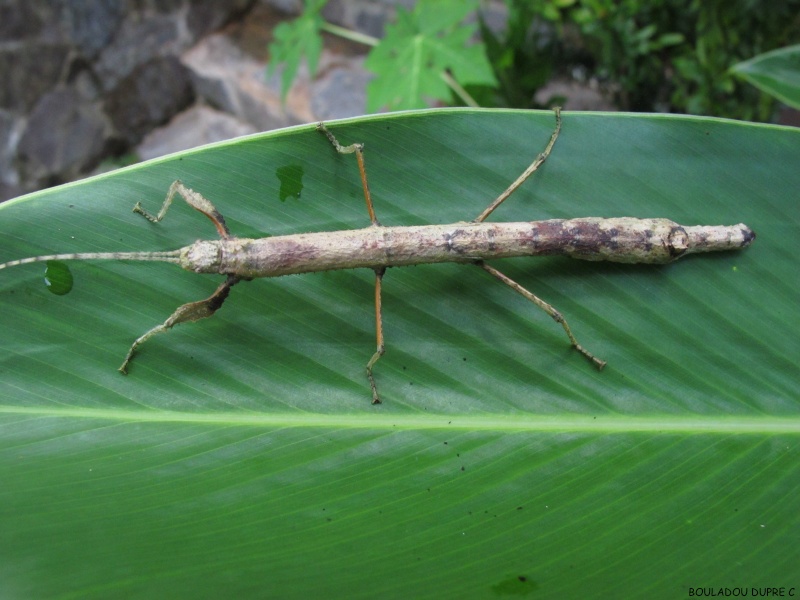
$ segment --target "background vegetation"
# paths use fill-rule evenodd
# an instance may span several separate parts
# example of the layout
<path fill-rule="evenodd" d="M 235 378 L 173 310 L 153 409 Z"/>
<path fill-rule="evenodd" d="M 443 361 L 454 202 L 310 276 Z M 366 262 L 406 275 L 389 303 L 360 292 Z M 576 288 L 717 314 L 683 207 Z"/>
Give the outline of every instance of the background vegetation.
<path fill-rule="evenodd" d="M 774 103 L 772 98 L 735 77 L 729 70 L 734 64 L 800 40 L 800 2 L 796 0 L 506 0 L 508 18 L 503 28 L 490 27 L 480 9 L 480 0 L 420 0 L 411 11 L 398 7 L 396 22 L 388 26 L 383 40 L 370 39 L 325 23 L 320 14 L 326 0 L 308 0 L 303 16 L 276 29 L 271 68 L 283 63 L 284 90 L 288 88 L 304 55 L 313 73 L 321 50 L 319 31 L 326 30 L 375 46 L 366 65 L 376 76 L 369 88 L 369 110 L 420 108 L 431 100 L 454 104 L 478 104 L 491 107 L 538 108 L 564 102 L 569 109 L 568 99 L 554 97 L 539 105 L 534 99 L 535 93 L 554 77 L 597 83 L 621 110 L 691 113 L 763 121 L 771 119 Z M 475 44 L 476 31 L 481 41 Z"/>

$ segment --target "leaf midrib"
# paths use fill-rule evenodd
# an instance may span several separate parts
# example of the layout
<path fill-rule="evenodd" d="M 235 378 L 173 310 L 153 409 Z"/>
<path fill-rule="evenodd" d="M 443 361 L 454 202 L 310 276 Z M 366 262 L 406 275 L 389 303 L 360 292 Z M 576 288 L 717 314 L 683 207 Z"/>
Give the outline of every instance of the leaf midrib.
<path fill-rule="evenodd" d="M 701 433 L 800 434 L 800 416 L 769 417 L 751 416 L 716 416 L 694 415 L 682 416 L 660 415 L 638 416 L 612 415 L 477 415 L 473 416 L 429 415 L 357 414 L 341 415 L 303 412 L 292 414 L 271 413 L 251 414 L 226 412 L 202 413 L 108 409 L 0 406 L 0 414 L 13 414 L 46 417 L 158 423 L 185 423 L 274 427 L 317 427 L 363 429 L 420 430 L 440 429 L 477 431 L 542 432 L 566 431 L 571 432 L 610 433 L 650 432 L 655 433 Z"/>

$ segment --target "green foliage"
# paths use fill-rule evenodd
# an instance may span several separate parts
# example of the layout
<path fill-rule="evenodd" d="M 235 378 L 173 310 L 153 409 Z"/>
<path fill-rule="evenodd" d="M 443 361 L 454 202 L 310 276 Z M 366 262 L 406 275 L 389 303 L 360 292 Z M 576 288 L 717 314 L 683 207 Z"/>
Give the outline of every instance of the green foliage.
<path fill-rule="evenodd" d="M 800 44 L 763 54 L 733 66 L 730 72 L 741 78 L 792 107 L 800 109 Z"/>
<path fill-rule="evenodd" d="M 512 48 L 521 42 L 517 30 L 524 27 L 525 21 L 515 25 L 514 15 L 529 17 L 529 36 L 515 52 L 532 54 L 541 62 L 551 62 L 553 72 L 568 77 L 578 71 L 598 78 L 611 93 L 622 110 L 684 112 L 756 120 L 768 120 L 772 110 L 772 100 L 737 81 L 728 70 L 732 64 L 761 52 L 789 43 L 800 28 L 800 3 L 796 0 L 765 1 L 753 0 L 694 0 L 688 4 L 683 0 L 507 0 L 511 18 L 507 43 Z M 498 79 L 524 82 L 527 71 L 523 62 L 522 68 L 510 71 Z M 507 98 L 510 103 L 518 96 L 531 97 L 537 88 L 529 87 Z M 508 68 L 501 62 L 493 61 L 494 68 Z"/>
<path fill-rule="evenodd" d="M 664 58 L 675 46 L 685 41 L 685 35 L 680 32 L 681 8 L 663 0 L 582 0 L 571 7 L 565 16 L 571 25 L 580 31 L 581 54 L 573 56 L 574 63 L 582 65 L 596 77 L 608 84 L 617 105 L 624 110 L 648 111 L 669 109 L 669 78 L 665 71 Z"/>
<path fill-rule="evenodd" d="M 410 12 L 398 6 L 396 22 L 388 26 L 386 37 L 378 43 L 368 56 L 365 66 L 376 75 L 368 87 L 368 111 L 377 111 L 381 109 L 397 110 L 426 107 L 430 101 L 449 102 L 452 98 L 453 84 L 447 78 L 452 76 L 458 86 L 471 85 L 494 86 L 496 82 L 482 45 L 471 40 L 477 25 L 463 23 L 464 19 L 478 8 L 480 0 L 420 0 Z M 280 65 L 284 65 L 282 76 L 282 94 L 285 98 L 298 70 L 301 59 L 306 57 L 311 75 L 315 74 L 322 47 L 320 32 L 324 24 L 320 12 L 327 0 L 307 0 L 306 9 L 297 20 L 280 24 L 274 31 L 274 40 L 269 49 L 271 58 L 268 68 L 269 75 Z M 332 29 L 337 33 L 342 33 L 341 28 Z"/>
<path fill-rule="evenodd" d="M 485 44 L 487 55 L 498 81 L 497 89 L 479 88 L 469 88 L 470 93 L 484 105 L 526 108 L 544 108 L 536 104 L 533 94 L 550 80 L 557 61 L 556 55 L 557 47 L 548 37 L 531 39 L 531 24 L 539 14 L 554 6 L 550 3 L 529 3 L 509 2 L 506 28 L 502 34 L 496 33 L 487 25 L 483 18 L 480 19 L 481 33 Z M 561 104 L 562 99 L 549 104 Z"/>
<path fill-rule="evenodd" d="M 328 0 L 305 0 L 305 9 L 301 16 L 294 20 L 281 23 L 273 30 L 274 41 L 269 47 L 270 60 L 267 70 L 267 76 L 271 75 L 280 64 L 284 67 L 281 76 L 282 99 L 285 99 L 299 69 L 301 62 L 305 56 L 309 72 L 313 76 L 316 72 L 318 63 L 322 50 L 322 39 L 320 33 L 323 22 L 320 12 Z"/>
<path fill-rule="evenodd" d="M 363 365 L 374 350 L 373 273 L 367 269 L 242 282 L 214 318 L 178 327 L 144 345 L 126 378 L 115 371 L 133 339 L 183 303 L 208 296 L 220 280 L 158 263 L 70 262 L 75 287 L 63 297 L 48 292 L 41 262 L 0 272 L 0 598 L 498 598 L 687 598 L 687 586 L 797 586 L 800 470 L 799 332 L 797 259 L 800 129 L 683 116 L 565 113 L 561 135 L 547 163 L 491 217 L 508 221 L 596 215 L 666 217 L 689 224 L 746 222 L 759 236 L 747 251 L 690 257 L 668 266 L 601 264 L 551 257 L 498 260 L 497 267 L 562 310 L 581 342 L 610 363 L 599 373 L 570 348 L 559 326 L 523 299 L 470 265 L 447 264 L 390 269 L 382 285 L 387 352 L 376 369 L 385 404 L 372 407 Z M 235 235 L 252 236 L 363 227 L 369 225 L 354 157 L 338 155 L 310 125 L 190 150 L 0 204 L 0 261 L 53 252 L 170 249 L 217 235 L 208 220 L 179 201 L 157 226 L 130 212 L 135 201 L 155 210 L 177 177 L 215 202 Z M 376 211 L 385 226 L 451 222 L 473 218 L 542 150 L 554 127 L 552 112 L 447 110 L 396 113 L 332 123 L 342 143 L 364 142 Z M 282 168 L 303 172 L 300 198 L 282 201 Z"/>
<path fill-rule="evenodd" d="M 698 114 L 709 114 L 749 120 L 769 120 L 773 110 L 772 99 L 736 79 L 729 70 L 732 65 L 742 60 L 789 43 L 792 37 L 796 38 L 800 24 L 800 3 L 796 0 L 763 1 L 753 0 L 694 0 L 689 7 L 690 26 L 687 31 L 687 45 L 681 47 L 670 59 L 675 71 L 671 103 L 672 109 Z"/>
<path fill-rule="evenodd" d="M 535 108 L 534 94 L 554 76 L 597 78 L 622 110 L 681 112 L 768 121 L 773 111 L 772 99 L 738 80 L 729 67 L 739 61 L 794 41 L 800 26 L 800 0 L 791 0 L 593 0 L 505 0 L 509 16 L 503 32 L 493 32 L 478 14 L 483 44 L 469 44 L 474 28 L 463 20 L 479 8 L 477 0 L 420 0 L 411 12 L 398 7 L 397 22 L 387 27 L 387 34 L 370 53 L 366 64 L 377 76 L 368 89 L 368 110 L 422 107 L 432 100 L 461 103 L 467 95 L 453 96 L 450 90 L 461 86 L 482 105 Z M 272 50 L 273 63 L 285 61 L 287 65 L 283 75 L 284 94 L 294 77 L 302 52 L 308 53 L 310 66 L 315 65 L 320 50 L 321 0 L 315 0 L 294 25 L 280 26 Z M 551 99 L 546 103 L 565 102 L 569 108 L 568 99 Z M 443 73 L 451 73 L 457 84 L 451 83 Z"/>
<path fill-rule="evenodd" d="M 366 68 L 376 75 L 367 88 L 368 96 L 367 109 L 372 112 L 382 109 L 397 110 L 427 107 L 431 100 L 450 101 L 452 94 L 442 74 L 448 72 L 461 85 L 495 85 L 496 81 L 482 44 L 470 43 L 477 25 L 463 23 L 464 19 L 478 7 L 478 0 L 420 0 L 411 12 L 398 6 L 396 22 L 387 27 L 386 36 L 370 53 L 365 64 Z"/>

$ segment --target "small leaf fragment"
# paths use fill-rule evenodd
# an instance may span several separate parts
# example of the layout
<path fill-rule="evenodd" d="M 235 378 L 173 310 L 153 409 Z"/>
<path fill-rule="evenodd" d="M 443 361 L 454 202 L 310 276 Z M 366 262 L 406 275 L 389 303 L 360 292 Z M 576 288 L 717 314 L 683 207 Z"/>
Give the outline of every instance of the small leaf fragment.
<path fill-rule="evenodd" d="M 320 33 L 323 22 L 320 12 L 326 0 L 307 0 L 306 7 L 302 15 L 295 20 L 279 24 L 273 31 L 274 41 L 268 47 L 270 59 L 267 69 L 267 77 L 271 76 L 275 71 L 278 65 L 283 64 L 284 68 L 281 77 L 281 95 L 284 102 L 298 71 L 301 61 L 305 56 L 311 78 L 315 75 L 322 49 L 322 39 Z"/>
<path fill-rule="evenodd" d="M 49 291 L 54 294 L 59 295 L 64 295 L 70 292 L 73 286 L 73 277 L 69 268 L 66 264 L 60 261 L 47 261 L 46 265 L 44 281 Z"/>
<path fill-rule="evenodd" d="M 366 68 L 377 75 L 368 86 L 368 111 L 374 112 L 384 108 L 391 110 L 425 108 L 430 100 L 449 101 L 451 92 L 442 75 L 449 70 L 461 85 L 497 85 L 496 80 L 481 43 L 469 44 L 474 35 L 477 24 L 463 24 L 464 17 L 478 7 L 477 1 L 459 2 L 451 0 L 421 0 L 411 12 L 398 8 L 396 22 L 387 28 L 385 37 L 377 47 L 372 50 L 365 63 Z"/>
<path fill-rule="evenodd" d="M 764 92 L 773 96 L 793 108 L 800 109 L 800 44 L 759 55 L 749 60 L 734 65 L 730 70 L 735 75 L 747 81 Z"/>

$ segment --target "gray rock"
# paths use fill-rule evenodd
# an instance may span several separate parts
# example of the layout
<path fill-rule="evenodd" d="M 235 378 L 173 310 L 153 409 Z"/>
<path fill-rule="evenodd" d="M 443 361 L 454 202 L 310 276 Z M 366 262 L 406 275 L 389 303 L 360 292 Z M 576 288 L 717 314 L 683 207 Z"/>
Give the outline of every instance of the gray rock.
<path fill-rule="evenodd" d="M 199 97 L 203 98 L 207 103 L 236 117 L 240 120 L 251 124 L 259 130 L 271 129 L 288 125 L 299 120 L 287 116 L 281 105 L 279 91 L 269 86 L 265 79 L 265 64 L 254 59 L 240 50 L 227 36 L 218 34 L 209 36 L 183 56 L 183 62 L 191 70 L 193 81 Z"/>
<path fill-rule="evenodd" d="M 72 89 L 60 89 L 49 93 L 40 100 L 31 114 L 26 128 L 17 148 L 20 167 L 26 179 L 35 181 L 41 184 L 52 184 L 70 180 L 99 163 L 105 149 L 108 126 L 103 114 L 96 105 L 87 103 Z"/>
<path fill-rule="evenodd" d="M 61 24 L 67 29 L 71 43 L 85 56 L 91 58 L 97 55 L 99 51 L 108 45 L 119 28 L 125 13 L 126 5 L 125 0 L 94 0 L 90 2 L 83 0 L 59 0 Z"/>
<path fill-rule="evenodd" d="M 177 20 L 155 15 L 138 19 L 127 19 L 114 39 L 100 54 L 94 68 L 98 77 L 108 91 L 117 87 L 120 81 L 130 76 L 133 71 L 157 57 L 177 55 L 192 43 L 186 32 L 181 30 Z"/>
<path fill-rule="evenodd" d="M 221 27 L 232 19 L 248 10 L 254 4 L 256 0 L 190 0 L 187 18 L 187 26 L 193 38 L 196 39 Z"/>
<path fill-rule="evenodd" d="M 366 112 L 366 85 L 373 76 L 362 69 L 363 60 L 350 59 L 350 66 L 333 68 L 312 84 L 311 95 L 311 109 L 317 120 L 327 120 L 351 117 L 361 115 Z"/>
<path fill-rule="evenodd" d="M 364 109 L 363 89 L 367 79 L 358 57 L 364 49 L 339 40 L 322 54 L 318 77 L 311 77 L 304 64 L 284 104 L 281 98 L 279 73 L 266 80 L 267 46 L 274 26 L 286 16 L 269 7 L 298 11 L 303 0 L 0 0 L 0 198 L 41 186 L 62 182 L 85 174 L 110 154 L 121 154 L 137 144 L 156 127 L 139 149 L 141 156 L 148 157 L 248 133 L 297 123 L 361 114 Z M 381 30 L 394 0 L 332 0 L 326 10 L 345 26 L 365 25 L 373 34 Z M 231 115 L 226 116 L 206 107 L 196 107 L 175 118 L 179 111 L 195 104 L 195 96 Z M 210 34 L 246 12 L 247 16 L 216 34 Z"/>
<path fill-rule="evenodd" d="M 542 105 L 550 104 L 551 98 L 565 98 L 561 103 L 565 109 L 582 111 L 589 110 L 599 110 L 612 111 L 617 110 L 609 100 L 605 98 L 599 89 L 589 83 L 581 83 L 569 80 L 553 79 L 537 91 L 534 97 L 535 101 Z"/>
<path fill-rule="evenodd" d="M 188 71 L 176 57 L 169 56 L 161 58 L 155 58 L 137 68 L 107 95 L 105 108 L 117 135 L 128 145 L 136 145 L 148 131 L 165 123 L 176 114 L 194 101 L 194 93 Z"/>
<path fill-rule="evenodd" d="M 303 11 L 303 0 L 267 0 L 267 4 L 274 8 L 285 15 L 297 16 Z"/>
<path fill-rule="evenodd" d="M 227 114 L 202 105 L 197 105 L 178 115 L 167 125 L 153 131 L 147 135 L 137 149 L 136 154 L 143 160 L 147 160 L 175 152 L 210 143 L 217 142 L 257 132 L 256 128 Z"/>
<path fill-rule="evenodd" d="M 0 201 L 23 193 L 20 186 L 19 175 L 14 166 L 13 161 L 18 141 L 24 128 L 24 121 L 20 118 L 16 118 L 9 112 L 0 110 Z"/>
<path fill-rule="evenodd" d="M 0 48 L 0 108 L 23 112 L 29 111 L 44 94 L 55 86 L 61 79 L 66 67 L 70 49 L 67 45 L 29 42 L 22 45 Z"/>
<path fill-rule="evenodd" d="M 0 42 L 30 38 L 38 34 L 42 29 L 44 22 L 34 6 L 34 2 L 21 2 L 17 0 L 0 0 Z"/>
<path fill-rule="evenodd" d="M 181 9 L 184 4 L 184 0 L 138 0 L 139 9 L 143 11 L 150 10 L 162 13 L 172 13 Z"/>

